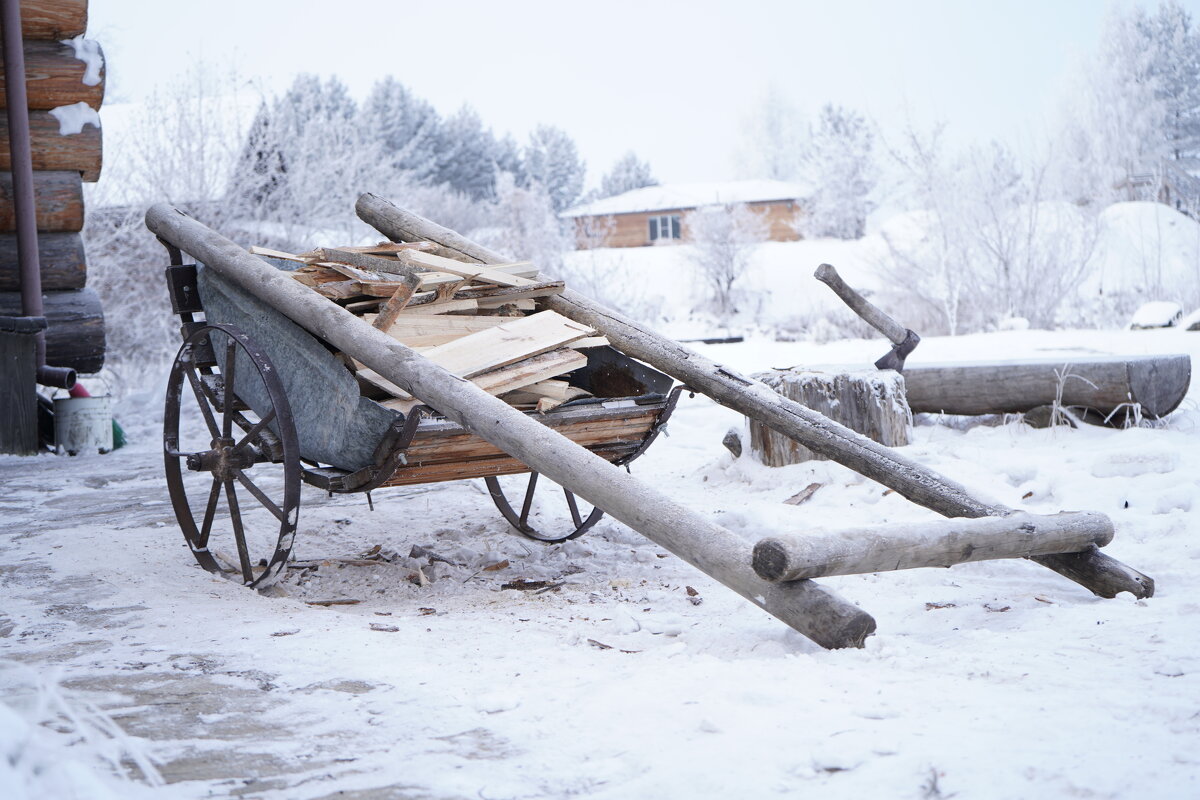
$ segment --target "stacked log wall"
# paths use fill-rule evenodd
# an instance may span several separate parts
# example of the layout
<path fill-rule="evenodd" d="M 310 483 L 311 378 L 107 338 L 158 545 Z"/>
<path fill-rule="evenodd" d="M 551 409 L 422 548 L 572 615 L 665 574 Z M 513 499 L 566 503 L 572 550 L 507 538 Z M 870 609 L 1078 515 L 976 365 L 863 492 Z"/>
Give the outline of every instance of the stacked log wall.
<path fill-rule="evenodd" d="M 102 52 L 92 43 L 80 59 L 72 40 L 87 33 L 88 0 L 22 0 L 21 7 L 39 255 L 44 307 L 49 326 L 46 331 L 48 364 L 71 367 L 82 373 L 96 372 L 103 366 L 105 347 L 104 322 L 98 295 L 86 288 L 87 268 L 81 232 L 84 224 L 83 182 L 93 182 L 99 179 L 102 165 L 102 135 L 98 124 L 85 123 L 79 132 L 72 132 L 70 115 L 52 111 L 81 104 L 98 113 L 104 98 L 105 76 Z M 7 113 L 0 113 L 0 314 L 21 314 L 19 267 Z M 7 108 L 7 78 L 0 64 L 0 107 Z M 75 117 L 98 119 L 87 109 L 72 109 Z"/>

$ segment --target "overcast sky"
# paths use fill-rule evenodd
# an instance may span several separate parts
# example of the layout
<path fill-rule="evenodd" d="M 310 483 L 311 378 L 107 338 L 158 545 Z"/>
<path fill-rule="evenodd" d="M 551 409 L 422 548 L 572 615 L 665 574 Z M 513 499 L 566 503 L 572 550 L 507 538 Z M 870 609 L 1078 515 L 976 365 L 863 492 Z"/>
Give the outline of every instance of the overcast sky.
<path fill-rule="evenodd" d="M 1109 4 L 1099 0 L 848 0 L 637 2 L 618 0 L 597 3 L 464 0 L 441 2 L 207 0 L 203 3 L 91 0 L 89 36 L 100 41 L 110 62 L 106 102 L 136 102 L 160 82 L 195 62 L 235 67 L 244 80 L 268 93 L 285 90 L 297 73 L 337 74 L 360 100 L 379 77 L 391 74 L 446 115 L 469 103 L 498 135 L 511 131 L 521 142 L 538 122 L 560 126 L 576 140 L 594 183 L 625 150 L 637 151 L 662 181 L 722 180 L 738 176 L 736 157 L 743 121 L 771 85 L 810 115 L 828 101 L 857 108 L 891 131 L 910 121 L 923 128 L 942 120 L 957 139 L 1031 138 L 1048 125 L 1074 64 L 1096 46 Z M 1200 16 L 1200 0 L 1182 0 L 1194 16 Z"/>

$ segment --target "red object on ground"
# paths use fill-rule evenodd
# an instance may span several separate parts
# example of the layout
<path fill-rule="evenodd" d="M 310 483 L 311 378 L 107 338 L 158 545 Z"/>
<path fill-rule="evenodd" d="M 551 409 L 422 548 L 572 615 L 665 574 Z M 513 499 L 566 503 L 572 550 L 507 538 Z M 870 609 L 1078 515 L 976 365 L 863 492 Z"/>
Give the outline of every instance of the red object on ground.
<path fill-rule="evenodd" d="M 82 384 L 76 383 L 69 391 L 69 396 L 73 398 L 84 398 L 91 397 L 90 393 L 87 390 Z"/>

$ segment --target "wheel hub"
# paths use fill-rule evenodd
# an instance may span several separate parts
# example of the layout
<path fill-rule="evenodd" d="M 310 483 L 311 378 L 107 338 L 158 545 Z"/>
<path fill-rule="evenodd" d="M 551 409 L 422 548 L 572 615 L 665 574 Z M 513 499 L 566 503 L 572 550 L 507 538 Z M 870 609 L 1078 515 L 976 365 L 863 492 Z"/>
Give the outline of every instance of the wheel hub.
<path fill-rule="evenodd" d="M 205 452 L 187 455 L 187 465 L 189 470 L 201 472 L 210 472 L 219 480 L 223 482 L 234 478 L 237 472 L 250 468 L 255 462 L 254 456 L 249 448 L 236 449 L 233 440 L 224 438 L 213 441 L 213 449 Z"/>

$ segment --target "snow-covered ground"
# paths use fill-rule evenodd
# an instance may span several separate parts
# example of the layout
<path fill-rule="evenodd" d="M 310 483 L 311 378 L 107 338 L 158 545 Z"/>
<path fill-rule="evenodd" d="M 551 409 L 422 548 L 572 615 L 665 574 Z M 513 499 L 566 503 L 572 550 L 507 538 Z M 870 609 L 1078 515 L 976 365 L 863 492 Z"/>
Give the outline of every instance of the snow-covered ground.
<path fill-rule="evenodd" d="M 127 398 L 117 412 L 133 443 L 105 456 L 0 458 L 0 659 L 0 752 L 0 797 L 311 798 L 623 798 L 808 796 L 828 798 L 1190 798 L 1200 794 L 1200 388 L 1195 388 L 1180 410 L 1161 423 L 1137 429 L 1035 429 L 1000 421 L 920 420 L 906 454 L 993 500 L 1037 512 L 1092 508 L 1113 516 L 1117 535 L 1107 552 L 1157 579 L 1154 598 L 1103 600 L 1031 562 L 990 562 L 820 581 L 877 617 L 879 629 L 862 650 L 826 652 L 621 525 L 607 519 L 577 542 L 547 547 L 513 536 L 478 481 L 380 490 L 372 513 L 361 496 L 331 498 L 305 487 L 296 557 L 302 561 L 354 556 L 378 546 L 391 563 L 292 570 L 277 596 L 263 596 L 204 572 L 191 560 L 167 502 L 159 453 L 159 392 Z M 738 416 L 701 398 L 684 398 L 669 427 L 632 472 L 751 540 L 770 532 L 932 518 L 933 514 L 828 461 L 771 469 L 725 452 L 719 441 Z M 1200 333 L 1166 332 L 1022 331 L 923 341 L 910 363 L 993 357 L 1183 352 L 1200 357 Z M 869 363 L 885 350 L 879 339 L 813 344 L 750 339 L 743 344 L 696 347 L 738 370 L 820 363 Z M 540 593 L 501 588 L 521 578 L 552 582 Z M 803 506 L 782 502 L 813 482 L 822 486 Z M 408 558 L 416 544 L 449 562 Z M 322 607 L 306 600 L 357 599 L 354 605 Z M 419 565 L 432 582 L 420 588 L 410 580 Z"/>

